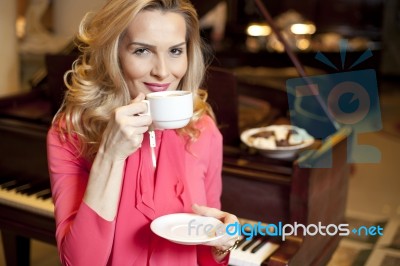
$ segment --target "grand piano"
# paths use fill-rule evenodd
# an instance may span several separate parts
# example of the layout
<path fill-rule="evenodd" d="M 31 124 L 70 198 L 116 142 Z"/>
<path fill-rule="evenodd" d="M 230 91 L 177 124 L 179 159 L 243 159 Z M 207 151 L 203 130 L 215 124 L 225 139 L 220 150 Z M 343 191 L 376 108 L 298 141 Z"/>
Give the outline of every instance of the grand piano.
<path fill-rule="evenodd" d="M 349 166 L 346 162 L 347 139 L 351 133 L 348 129 L 339 130 L 327 140 L 314 146 L 314 150 L 303 156 L 290 159 L 274 159 L 263 157 L 256 152 L 243 146 L 239 141 L 237 80 L 231 72 L 211 67 L 204 85 L 209 90 L 209 99 L 215 110 L 220 128 L 224 136 L 223 186 L 222 205 L 224 210 L 234 213 L 245 222 L 288 223 L 298 222 L 306 225 L 310 223 L 337 224 L 344 222 Z M 34 84 L 31 91 L 25 94 L 7 97 L 0 100 L 0 187 L 0 227 L 7 265 L 29 265 L 30 239 L 35 239 L 55 245 L 55 227 L 46 157 L 46 135 L 52 117 L 60 102 L 62 95 L 62 75 L 76 57 L 74 53 L 49 55 L 46 60 L 47 64 L 47 75 Z M 231 253 L 230 265 L 325 265 L 338 245 L 339 236 L 305 236 L 300 234 L 289 237 L 284 241 L 276 237 L 257 237 L 252 241 L 243 240 L 240 246 Z M 332 153 L 333 164 L 332 168 L 314 168 L 320 160 L 324 160 Z M 300 162 L 310 167 L 300 167 Z"/>

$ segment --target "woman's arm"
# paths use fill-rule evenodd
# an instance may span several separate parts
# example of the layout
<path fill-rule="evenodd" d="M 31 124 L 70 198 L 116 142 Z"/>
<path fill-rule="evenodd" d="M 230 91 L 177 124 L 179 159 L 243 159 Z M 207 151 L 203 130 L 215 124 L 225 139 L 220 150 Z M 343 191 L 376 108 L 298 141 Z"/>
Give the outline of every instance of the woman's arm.
<path fill-rule="evenodd" d="M 148 129 L 152 121 L 150 116 L 139 116 L 137 115 L 146 111 L 147 105 L 141 101 L 145 98 L 144 94 L 139 94 L 131 104 L 117 108 L 111 118 L 103 135 L 99 150 L 93 164 L 84 198 L 84 202 L 89 206 L 97 213 L 106 220 L 113 221 L 117 213 L 122 186 L 124 166 L 126 158 L 140 147 L 143 139 L 143 135 Z"/>
<path fill-rule="evenodd" d="M 55 207 L 56 229 L 56 237 L 60 258 L 63 265 L 91 265 L 106 265 L 111 249 L 114 232 L 114 222 L 107 221 L 96 213 L 95 211 L 82 201 L 86 188 L 89 175 L 90 164 L 84 160 L 80 158 L 74 144 L 70 142 L 61 142 L 54 128 L 51 128 L 48 134 L 47 141 L 47 148 L 50 177 L 52 188 L 53 199 Z"/>
<path fill-rule="evenodd" d="M 208 167 L 204 181 L 205 183 L 206 199 L 208 208 L 204 206 L 193 206 L 193 211 L 202 215 L 211 216 L 215 216 L 216 213 L 205 213 L 210 210 L 219 212 L 216 214 L 223 214 L 230 215 L 220 211 L 221 205 L 220 199 L 222 192 L 222 179 L 221 175 L 222 171 L 223 149 L 223 143 L 222 136 L 215 124 L 210 117 L 205 117 L 201 126 L 207 129 L 201 133 L 206 135 L 209 139 L 208 145 L 204 145 L 208 150 Z M 214 247 L 209 246 L 199 245 L 197 248 L 199 265 L 227 265 L 229 258 L 228 254 L 218 256 L 214 251 Z M 219 219 L 225 220 L 225 217 L 215 217 Z"/>
<path fill-rule="evenodd" d="M 61 259 L 64 265 L 105 265 L 111 252 L 115 223 L 121 191 L 121 187 L 123 180 L 125 159 L 139 148 L 144 134 L 151 122 L 151 117 L 135 115 L 146 110 L 146 105 L 139 102 L 144 99 L 144 95 L 140 95 L 129 105 L 118 108 L 110 120 L 104 133 L 99 150 L 91 166 L 81 157 L 77 139 L 68 138 L 67 141 L 61 141 L 59 135 L 54 126 L 49 130 L 47 141 L 48 159 L 57 226 L 56 236 Z"/>

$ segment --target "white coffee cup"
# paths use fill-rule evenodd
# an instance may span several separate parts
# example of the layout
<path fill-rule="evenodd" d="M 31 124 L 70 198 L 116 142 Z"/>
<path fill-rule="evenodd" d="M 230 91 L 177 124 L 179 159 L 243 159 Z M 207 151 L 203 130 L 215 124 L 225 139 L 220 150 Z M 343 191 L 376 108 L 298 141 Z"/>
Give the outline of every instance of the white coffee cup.
<path fill-rule="evenodd" d="M 176 129 L 181 128 L 187 125 L 193 115 L 193 102 L 192 93 L 188 91 L 163 91 L 157 92 L 150 93 L 146 95 L 146 100 L 142 101 L 147 104 L 148 110 L 147 115 L 150 115 L 153 121 L 153 125 L 155 129 Z"/>

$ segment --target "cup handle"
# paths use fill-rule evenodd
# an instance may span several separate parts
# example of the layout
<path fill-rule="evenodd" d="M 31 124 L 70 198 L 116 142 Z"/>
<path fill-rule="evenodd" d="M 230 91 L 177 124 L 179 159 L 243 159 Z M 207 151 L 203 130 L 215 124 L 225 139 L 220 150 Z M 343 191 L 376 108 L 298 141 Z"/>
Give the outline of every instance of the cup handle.
<path fill-rule="evenodd" d="M 149 115 L 150 116 L 151 115 L 150 110 L 150 104 L 148 100 L 142 100 L 142 102 L 146 103 L 147 107 L 147 112 L 142 113 L 138 115 Z"/>

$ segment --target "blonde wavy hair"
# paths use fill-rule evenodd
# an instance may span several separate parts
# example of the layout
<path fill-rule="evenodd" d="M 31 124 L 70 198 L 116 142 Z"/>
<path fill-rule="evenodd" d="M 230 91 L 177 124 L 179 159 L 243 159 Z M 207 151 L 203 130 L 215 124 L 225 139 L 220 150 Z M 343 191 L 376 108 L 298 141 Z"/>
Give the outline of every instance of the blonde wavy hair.
<path fill-rule="evenodd" d="M 203 52 L 205 47 L 200 36 L 198 17 L 196 11 L 190 2 L 185 0 L 108 0 L 104 7 L 95 13 L 87 14 L 81 23 L 77 39 L 77 43 L 82 54 L 74 63 L 71 70 L 65 74 L 64 79 L 67 89 L 63 102 L 52 123 L 60 122 L 58 127 L 63 136 L 77 136 L 79 143 L 79 148 L 83 156 L 87 158 L 94 158 L 98 150 L 103 133 L 114 109 L 120 106 L 129 104 L 131 97 L 120 66 L 118 48 L 128 26 L 138 13 L 144 10 L 159 10 L 163 12 L 174 12 L 182 15 L 186 23 L 186 32 L 188 68 L 177 89 L 192 91 L 194 98 L 194 115 L 187 127 L 177 130 L 181 135 L 188 136 L 192 142 L 199 136 L 200 132 L 194 125 L 205 113 L 215 119 L 212 109 L 206 101 L 208 93 L 200 88 L 206 68 Z"/>

